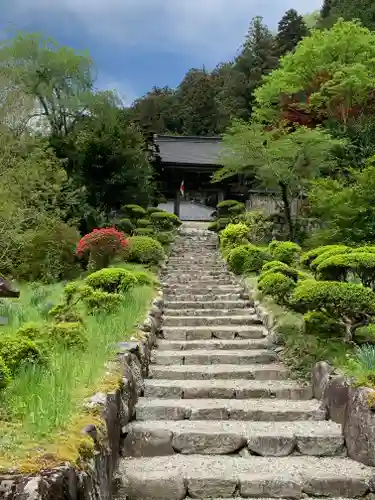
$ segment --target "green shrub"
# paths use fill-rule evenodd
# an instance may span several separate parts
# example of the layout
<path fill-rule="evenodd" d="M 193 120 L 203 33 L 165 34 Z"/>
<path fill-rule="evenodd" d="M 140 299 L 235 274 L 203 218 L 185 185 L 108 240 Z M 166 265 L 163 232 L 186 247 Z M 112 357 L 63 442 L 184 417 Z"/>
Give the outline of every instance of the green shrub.
<path fill-rule="evenodd" d="M 27 229 L 20 234 L 19 239 L 17 243 L 18 251 L 14 258 L 15 266 L 13 272 L 14 276 L 19 279 L 31 281 L 40 281 L 49 283 L 63 279 L 69 279 L 73 278 L 79 274 L 79 269 L 74 253 L 76 245 L 79 240 L 79 234 L 77 230 L 58 220 L 51 219 L 38 228 Z"/>
<path fill-rule="evenodd" d="M 174 236 L 173 232 L 159 232 L 155 234 L 155 238 L 163 245 L 170 245 L 173 241 L 174 240 Z"/>
<path fill-rule="evenodd" d="M 178 217 L 174 214 L 166 212 L 155 212 L 150 215 L 151 220 L 152 224 L 157 230 L 162 231 L 169 231 L 180 226 L 182 223 Z"/>
<path fill-rule="evenodd" d="M 165 253 L 162 246 L 159 241 L 149 237 L 145 236 L 134 236 L 129 239 L 129 254 L 128 261 L 135 262 L 145 264 L 157 264 L 165 259 Z"/>
<path fill-rule="evenodd" d="M 145 228 L 151 225 L 151 221 L 150 219 L 142 218 L 137 221 L 137 228 Z"/>
<path fill-rule="evenodd" d="M 214 232 L 218 232 L 219 230 L 218 222 L 216 221 L 211 222 L 208 226 L 208 230 Z"/>
<path fill-rule="evenodd" d="M 244 213 L 246 209 L 245 204 L 240 202 L 237 203 L 237 204 L 230 207 L 229 206 L 228 213 L 231 217 L 234 217 Z"/>
<path fill-rule="evenodd" d="M 287 264 L 290 265 L 297 262 L 299 258 L 301 251 L 301 247 L 297 244 L 293 242 L 289 241 L 272 241 L 269 246 L 269 250 L 274 260 L 278 260 Z"/>
<path fill-rule="evenodd" d="M 297 281 L 297 280 L 299 276 L 299 271 L 295 269 L 280 261 L 270 261 L 263 265 L 261 272 L 261 276 L 267 272 L 278 272 L 283 274 L 289 277 L 295 281 Z"/>
<path fill-rule="evenodd" d="M 228 255 L 228 265 L 230 270 L 236 274 L 240 274 L 252 272 L 256 272 L 260 270 L 266 261 L 270 260 L 270 255 L 262 249 L 255 246 L 256 245 L 248 244 L 246 245 L 241 245 L 231 250 Z"/>
<path fill-rule="evenodd" d="M 243 221 L 248 227 L 248 237 L 251 242 L 256 244 L 267 241 L 271 238 L 273 224 L 270 220 L 268 216 L 261 211 L 255 210 L 253 211 L 249 211 L 244 214 Z"/>
<path fill-rule="evenodd" d="M 157 212 L 163 212 L 165 211 L 161 209 L 156 207 L 149 207 L 147 210 L 148 214 L 150 214 L 150 215 Z"/>
<path fill-rule="evenodd" d="M 8 386 L 11 381 L 11 373 L 4 360 L 0 357 L 0 390 L 4 389 Z"/>
<path fill-rule="evenodd" d="M 317 271 L 319 278 L 326 280 L 341 281 L 348 281 L 349 276 L 353 275 L 359 278 L 363 285 L 374 288 L 375 282 L 375 253 L 357 252 L 351 252 L 346 254 L 335 255 L 328 257 L 317 267 Z"/>
<path fill-rule="evenodd" d="M 86 284 L 93 288 L 110 293 L 122 293 L 136 286 L 137 281 L 133 273 L 125 269 L 119 268 L 107 268 L 90 274 L 85 280 Z"/>
<path fill-rule="evenodd" d="M 328 335 L 329 337 L 333 337 L 337 336 L 342 337 L 343 333 L 343 328 L 341 324 L 337 321 L 325 313 L 321 311 L 311 311 L 304 314 L 305 328 L 305 332 L 310 335 Z"/>
<path fill-rule="evenodd" d="M 306 267 L 308 268 L 310 267 L 312 262 L 319 256 L 329 250 L 339 248 L 345 249 L 349 248 L 345 245 L 339 245 L 333 244 L 335 245 L 327 245 L 315 248 L 309 251 L 302 254 L 301 259 L 301 264 Z"/>
<path fill-rule="evenodd" d="M 223 248 L 233 248 L 237 246 L 250 243 L 247 238 L 248 232 L 248 228 L 245 224 L 241 223 L 235 224 L 230 223 L 221 231 L 220 236 L 220 243 Z"/>
<path fill-rule="evenodd" d="M 235 200 L 225 200 L 223 201 L 218 203 L 216 209 L 217 207 L 217 211 L 219 218 L 223 216 L 227 218 L 230 214 L 230 209 L 240 204 L 241 203 Z"/>
<path fill-rule="evenodd" d="M 98 313 L 96 312 L 110 313 L 114 312 L 120 304 L 123 296 L 120 294 L 97 291 L 92 289 L 91 293 L 86 295 L 82 297 L 82 300 L 87 309 L 89 313 Z"/>
<path fill-rule="evenodd" d="M 355 385 L 359 387 L 368 387 L 375 388 L 375 345 L 367 344 L 359 346 L 357 346 L 354 352 L 349 358 L 347 365 L 347 371 L 350 376 L 355 378 Z"/>
<path fill-rule="evenodd" d="M 133 274 L 137 282 L 137 285 L 142 286 L 153 286 L 156 282 L 156 280 L 149 274 L 143 271 L 135 271 Z"/>
<path fill-rule="evenodd" d="M 375 344 L 375 323 L 370 323 L 370 324 L 363 326 L 359 328 L 355 331 L 354 339 L 357 344 L 364 344 L 366 343 L 371 344 Z"/>
<path fill-rule="evenodd" d="M 125 205 L 122 207 L 122 211 L 132 220 L 136 221 L 139 219 L 143 218 L 147 218 L 147 211 L 142 207 L 138 205 L 134 204 L 127 204 L 129 205 Z"/>
<path fill-rule="evenodd" d="M 327 281 L 306 280 L 299 282 L 289 302 L 300 312 L 317 311 L 322 311 L 345 327 L 345 340 L 351 340 L 355 329 L 367 323 L 371 317 L 375 314 L 375 293 L 370 289 L 358 284 Z"/>
<path fill-rule="evenodd" d="M 141 227 L 143 228 L 138 228 L 134 229 L 133 234 L 133 235 L 142 236 L 152 236 L 154 233 L 154 231 L 152 227 Z"/>
<path fill-rule="evenodd" d="M 46 360 L 45 356 L 38 344 L 32 340 L 15 335 L 13 336 L 2 336 L 0 339 L 0 356 L 3 360 L 11 373 L 13 374 L 23 366 L 30 363 L 37 364 L 44 364 Z"/>
<path fill-rule="evenodd" d="M 216 224 L 217 228 L 217 232 L 219 232 L 225 229 L 226 226 L 231 223 L 231 222 L 230 218 L 222 217 L 221 217 L 217 219 Z"/>
<path fill-rule="evenodd" d="M 64 322 L 71 322 L 78 323 L 76 322 L 84 323 L 83 319 L 80 313 L 76 311 L 68 304 L 64 303 L 65 304 L 59 304 L 51 308 L 48 312 L 48 316 L 54 320 L 54 321 L 59 323 Z"/>
<path fill-rule="evenodd" d="M 49 341 L 54 344 L 60 344 L 66 347 L 71 348 L 84 349 L 87 344 L 87 339 L 83 325 L 79 322 L 75 323 L 71 322 L 59 322 L 61 323 L 54 324 L 49 327 L 48 330 Z"/>
<path fill-rule="evenodd" d="M 132 234 L 133 231 L 135 227 L 134 225 L 129 218 L 124 218 L 115 222 L 115 227 L 119 230 L 128 235 Z"/>
<path fill-rule="evenodd" d="M 34 341 L 41 340 L 43 337 L 45 333 L 45 324 L 42 324 L 33 322 L 29 322 L 24 324 L 19 328 L 17 329 L 16 334 L 17 336 L 21 336 L 29 339 Z"/>
<path fill-rule="evenodd" d="M 260 276 L 258 283 L 259 290 L 265 295 L 268 295 L 274 298 L 275 301 L 280 304 L 286 304 L 291 294 L 296 286 L 295 281 L 284 274 L 280 272 L 274 272 L 272 270 L 267 272 Z"/>
<path fill-rule="evenodd" d="M 332 248 L 321 253 L 311 262 L 310 266 L 311 270 L 316 271 L 317 267 L 326 259 L 330 257 L 335 255 L 339 255 L 347 253 L 351 253 L 352 249 L 348 247 L 344 247 L 343 245 L 338 245 L 334 248 Z"/>

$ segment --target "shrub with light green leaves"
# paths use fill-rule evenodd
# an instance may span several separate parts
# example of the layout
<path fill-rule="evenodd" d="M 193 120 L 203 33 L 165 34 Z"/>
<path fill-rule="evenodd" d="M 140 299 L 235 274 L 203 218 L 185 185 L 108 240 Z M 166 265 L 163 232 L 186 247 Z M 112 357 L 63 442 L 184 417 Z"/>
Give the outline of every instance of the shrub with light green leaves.
<path fill-rule="evenodd" d="M 122 206 L 122 210 L 126 215 L 129 218 L 133 221 L 138 221 L 138 220 L 143 218 L 147 218 L 147 211 L 142 207 L 138 205 L 134 204 L 130 204 Z"/>
<path fill-rule="evenodd" d="M 157 212 L 165 212 L 164 210 L 156 207 L 150 207 L 147 209 L 147 213 L 150 215 Z"/>
<path fill-rule="evenodd" d="M 156 233 L 154 237 L 164 246 L 165 245 L 169 245 L 172 243 L 174 239 L 174 235 L 172 231 L 167 231 L 165 232 L 160 232 Z"/>
<path fill-rule="evenodd" d="M 0 338 L 0 357 L 4 362 L 7 367 L 12 374 L 16 373 L 21 367 L 27 364 L 44 364 L 46 360 L 45 354 L 42 350 L 39 344 L 32 340 L 18 335 L 8 336 L 5 335 Z"/>
<path fill-rule="evenodd" d="M 262 268 L 261 272 L 261 276 L 267 272 L 279 272 L 291 278 L 295 281 L 297 281 L 299 276 L 299 271 L 280 261 L 277 261 L 273 260 L 271 261 L 266 263 Z"/>
<path fill-rule="evenodd" d="M 217 204 L 217 211 L 219 218 L 224 217 L 229 217 L 230 215 L 230 209 L 239 205 L 244 205 L 239 202 L 235 200 L 223 200 Z"/>
<path fill-rule="evenodd" d="M 245 212 L 246 208 L 244 203 L 238 202 L 237 204 L 230 207 L 229 206 L 228 213 L 230 217 L 235 217 Z"/>
<path fill-rule="evenodd" d="M 180 220 L 175 214 L 166 212 L 154 212 L 150 217 L 153 227 L 159 231 L 170 231 L 180 226 L 182 223 Z"/>
<path fill-rule="evenodd" d="M 345 338 L 347 341 L 351 340 L 356 329 L 368 323 L 371 318 L 375 315 L 375 294 L 371 289 L 359 284 L 346 283 L 342 282 L 324 281 L 306 280 L 298 283 L 297 286 L 290 299 L 290 304 L 299 312 L 319 311 L 324 313 L 341 324 L 345 329 Z"/>
<path fill-rule="evenodd" d="M 82 301 L 86 307 L 89 314 L 91 314 L 99 312 L 104 313 L 112 313 L 118 308 L 121 303 L 123 299 L 123 295 L 114 293 L 110 293 L 92 289 L 91 293 L 86 295 L 82 297 Z"/>
<path fill-rule="evenodd" d="M 250 243 L 247 238 L 248 232 L 248 228 L 245 224 L 241 223 L 235 224 L 229 223 L 221 232 L 219 236 L 222 248 L 233 248 L 237 246 Z"/>
<path fill-rule="evenodd" d="M 154 231 L 152 227 L 141 227 L 143 228 L 138 228 L 134 229 L 133 234 L 133 235 L 140 236 L 148 236 L 152 237 L 154 235 Z"/>
<path fill-rule="evenodd" d="M 302 254 L 301 259 L 301 264 L 305 267 L 310 268 L 312 262 L 319 256 L 324 253 L 333 249 L 336 250 L 336 249 L 340 250 L 340 249 L 344 250 L 348 248 L 346 245 L 340 245 L 334 244 L 332 245 L 327 245 L 318 247 L 311 250 Z"/>
<path fill-rule="evenodd" d="M 319 335 L 326 335 L 330 337 L 336 337 L 334 336 L 342 337 L 344 332 L 343 331 L 343 326 L 336 320 L 325 313 L 321 311 L 310 311 L 304 314 L 305 330 L 306 334 Z"/>
<path fill-rule="evenodd" d="M 4 360 L 0 357 L 0 390 L 4 389 L 8 386 L 11 381 L 11 373 Z"/>
<path fill-rule="evenodd" d="M 134 224 L 133 224 L 129 218 L 122 218 L 124 219 L 117 220 L 115 223 L 115 225 L 116 229 L 117 229 L 128 235 L 132 234 L 132 233 L 135 228 Z"/>
<path fill-rule="evenodd" d="M 317 273 L 319 278 L 324 280 L 341 281 L 348 281 L 350 277 L 357 277 L 361 281 L 363 285 L 373 288 L 375 287 L 375 253 L 357 252 L 349 252 L 351 253 L 335 255 L 326 258 L 317 268 Z"/>
<path fill-rule="evenodd" d="M 258 283 L 258 287 L 261 292 L 265 295 L 271 296 L 278 304 L 287 304 L 290 296 L 296 286 L 296 282 L 291 278 L 280 272 L 274 272 L 273 270 L 269 270 L 260 276 Z"/>
<path fill-rule="evenodd" d="M 151 226 L 151 220 L 146 218 L 142 218 L 138 220 L 137 221 L 137 228 L 146 228 Z"/>
<path fill-rule="evenodd" d="M 155 239 L 145 236 L 134 236 L 129 239 L 129 253 L 128 260 L 131 262 L 135 262 L 143 264 L 153 264 L 155 265 L 165 259 L 165 253 L 163 248 L 160 242 Z"/>
<path fill-rule="evenodd" d="M 322 253 L 313 260 L 310 265 L 311 270 L 315 272 L 321 263 L 328 258 L 329 258 L 336 255 L 341 255 L 350 253 L 354 250 L 352 248 L 348 247 L 343 248 L 343 246 L 338 246 L 337 248 L 333 248 Z"/>
<path fill-rule="evenodd" d="M 137 285 L 137 281 L 133 273 L 125 269 L 119 268 L 107 268 L 90 274 L 85 280 L 86 284 L 93 288 L 110 293 L 121 293 L 127 291 Z"/>
<path fill-rule="evenodd" d="M 289 265 L 296 263 L 299 259 L 301 252 L 301 247 L 297 244 L 293 242 L 289 241 L 272 241 L 269 245 L 269 251 L 274 259 L 285 263 Z"/>
<path fill-rule="evenodd" d="M 264 250 L 251 244 L 237 246 L 229 252 L 227 259 L 229 269 L 236 274 L 243 274 L 253 272 L 258 272 L 267 261 L 271 259 L 271 256 Z"/>
<path fill-rule="evenodd" d="M 50 325 L 48 329 L 48 337 L 50 342 L 56 345 L 57 344 L 70 348 L 79 349 L 81 350 L 85 348 L 87 344 L 87 337 L 83 325 L 79 322 L 75 323 L 71 322 L 61 322 L 54 324 Z"/>
<path fill-rule="evenodd" d="M 151 275 L 146 272 L 142 271 L 134 271 L 133 274 L 137 282 L 138 287 L 139 286 L 154 286 L 157 282 L 157 280 Z"/>

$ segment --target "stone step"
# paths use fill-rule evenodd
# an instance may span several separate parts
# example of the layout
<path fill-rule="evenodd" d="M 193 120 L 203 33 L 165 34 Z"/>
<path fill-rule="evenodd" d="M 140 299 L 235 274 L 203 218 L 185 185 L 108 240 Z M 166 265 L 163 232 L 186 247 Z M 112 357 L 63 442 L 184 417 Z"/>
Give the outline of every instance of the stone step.
<path fill-rule="evenodd" d="M 163 339 L 168 340 L 203 340 L 218 339 L 222 340 L 245 339 L 261 339 L 267 336 L 267 330 L 261 325 L 217 325 L 195 326 L 173 326 L 169 327 L 164 325 L 162 328 Z"/>
<path fill-rule="evenodd" d="M 238 285 L 238 283 L 230 285 L 225 285 L 205 286 L 197 284 L 191 285 L 190 283 L 189 285 L 173 284 L 169 283 L 169 284 L 164 285 L 164 292 L 167 294 L 171 293 L 171 292 L 179 294 L 195 294 L 199 295 L 211 294 L 214 296 L 217 294 L 224 294 L 243 293 L 243 288 Z"/>
<path fill-rule="evenodd" d="M 347 497 L 362 497 L 373 488 L 374 469 L 363 465 L 347 458 L 295 456 L 287 457 L 253 457 L 188 455 L 179 454 L 165 457 L 125 458 L 119 462 L 119 494 L 122 499 L 126 498 L 148 500 L 181 500 L 188 496 L 192 498 L 235 497 L 282 497 L 296 499 L 304 496 Z"/>
<path fill-rule="evenodd" d="M 186 399 L 199 398 L 240 399 L 263 398 L 276 398 L 297 400 L 306 399 L 312 399 L 312 391 L 311 386 L 304 385 L 290 380 L 272 381 L 242 380 L 238 379 L 228 380 L 221 379 L 215 380 L 179 380 L 157 379 L 149 379 L 144 381 L 144 396 L 151 398 L 160 398 L 171 399 L 182 398 Z"/>
<path fill-rule="evenodd" d="M 215 455 L 240 454 L 240 456 L 255 456 L 285 457 L 293 454 L 324 457 L 345 456 L 345 446 L 340 424 L 326 421 L 265 422 L 217 421 L 158 421 L 152 421 L 134 422 L 128 425 L 125 431 L 127 435 L 124 442 L 123 456 L 141 457 L 174 455 L 175 453 L 190 454 Z"/>
<path fill-rule="evenodd" d="M 212 350 L 205 349 L 201 350 L 179 351 L 162 351 L 154 350 L 152 353 L 152 363 L 159 365 L 206 365 L 229 364 L 237 365 L 260 364 L 265 364 L 274 362 L 278 360 L 276 353 L 270 349 L 256 350 Z"/>
<path fill-rule="evenodd" d="M 188 271 L 182 268 L 173 271 L 169 268 L 162 274 L 165 276 L 170 278 L 173 277 L 177 278 L 181 277 L 185 277 L 190 278 L 197 277 L 197 271 L 199 273 L 199 277 L 203 279 L 206 278 L 221 278 L 232 277 L 228 271 L 224 269 L 217 270 L 209 269 L 204 269 L 203 271 L 201 267 L 200 272 L 198 268 L 194 271 Z"/>
<path fill-rule="evenodd" d="M 174 341 L 157 340 L 157 347 L 159 351 L 185 351 L 205 349 L 213 350 L 211 349 L 235 350 L 260 349 L 266 348 L 268 345 L 268 341 L 266 337 L 261 339 L 255 339 L 211 340 Z"/>
<path fill-rule="evenodd" d="M 248 308 L 245 312 L 243 308 L 231 309 L 224 309 L 226 308 L 218 309 L 208 309 L 194 308 L 189 309 L 179 309 L 181 310 L 165 308 L 164 311 L 164 315 L 169 317 L 190 316 L 212 316 L 210 317 L 219 316 L 242 316 L 245 314 L 250 314 L 255 315 L 255 310 Z"/>
<path fill-rule="evenodd" d="M 156 399 L 140 398 L 136 405 L 136 417 L 137 421 L 152 420 L 231 420 L 254 421 L 270 421 L 285 422 L 305 420 L 325 420 L 325 412 L 318 400 L 296 400 L 270 399 L 251 399 L 247 400 L 225 399 Z"/>
<path fill-rule="evenodd" d="M 172 291 L 164 290 L 164 295 L 166 303 L 167 304 L 171 302 L 185 302 L 204 303 L 211 302 L 216 299 L 218 304 L 222 301 L 227 302 L 237 301 L 239 303 L 244 300 L 248 299 L 248 295 L 239 289 L 238 292 L 232 293 L 221 293 L 217 294 L 212 292 L 208 293 L 191 293 L 184 291 Z"/>
<path fill-rule="evenodd" d="M 163 365 L 159 363 L 159 365 L 150 365 L 150 377 L 154 379 L 185 380 L 206 380 L 221 379 L 268 380 L 282 380 L 287 379 L 289 375 L 289 371 L 281 365 L 275 363 L 269 364 L 247 364 L 242 366 L 235 364 L 208 364 Z"/>
<path fill-rule="evenodd" d="M 172 309 L 178 311 L 192 309 L 198 310 L 196 309 L 221 310 L 230 310 L 239 309 L 250 308 L 252 304 L 250 300 L 227 300 L 229 301 L 222 300 L 220 301 L 209 300 L 205 301 L 165 301 L 165 310 L 170 314 Z"/>
<path fill-rule="evenodd" d="M 205 277 L 201 278 L 198 274 L 191 278 L 177 277 L 164 279 L 162 282 L 162 286 L 168 286 L 170 287 L 177 286 L 181 287 L 182 284 L 185 284 L 186 286 L 191 288 L 195 287 L 204 288 L 212 288 L 220 286 L 231 286 L 233 287 L 238 286 L 238 282 L 233 278 L 229 277 L 225 278 L 209 278 Z"/>
<path fill-rule="evenodd" d="M 203 326 L 207 325 L 211 326 L 216 325 L 220 326 L 223 325 L 256 325 L 261 324 L 261 321 L 257 315 L 251 314 L 246 315 L 236 316 L 177 316 L 164 316 L 163 321 L 163 326 Z"/>

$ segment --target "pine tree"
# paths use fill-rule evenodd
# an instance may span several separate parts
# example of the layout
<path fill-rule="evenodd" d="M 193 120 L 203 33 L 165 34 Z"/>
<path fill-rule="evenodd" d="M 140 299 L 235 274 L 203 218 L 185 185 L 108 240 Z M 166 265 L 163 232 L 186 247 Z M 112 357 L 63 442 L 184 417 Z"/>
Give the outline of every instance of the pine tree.
<path fill-rule="evenodd" d="M 300 16 L 296 10 L 290 9 L 283 16 L 278 24 L 278 31 L 275 42 L 275 48 L 276 54 L 280 57 L 294 50 L 297 45 L 302 38 L 308 35 L 309 31 L 302 16 Z"/>

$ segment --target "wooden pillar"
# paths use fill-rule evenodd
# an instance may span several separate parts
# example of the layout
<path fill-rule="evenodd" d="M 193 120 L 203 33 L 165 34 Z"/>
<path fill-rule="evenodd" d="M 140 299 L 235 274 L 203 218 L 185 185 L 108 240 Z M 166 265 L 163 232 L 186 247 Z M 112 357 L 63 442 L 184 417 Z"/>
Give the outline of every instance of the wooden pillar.
<path fill-rule="evenodd" d="M 224 202 L 224 192 L 222 189 L 220 192 L 219 190 L 218 197 L 218 203 L 222 202 L 223 200 Z"/>
<path fill-rule="evenodd" d="M 180 217 L 180 206 L 181 196 L 180 189 L 179 186 L 175 193 L 174 204 L 174 214 L 178 217 Z"/>

